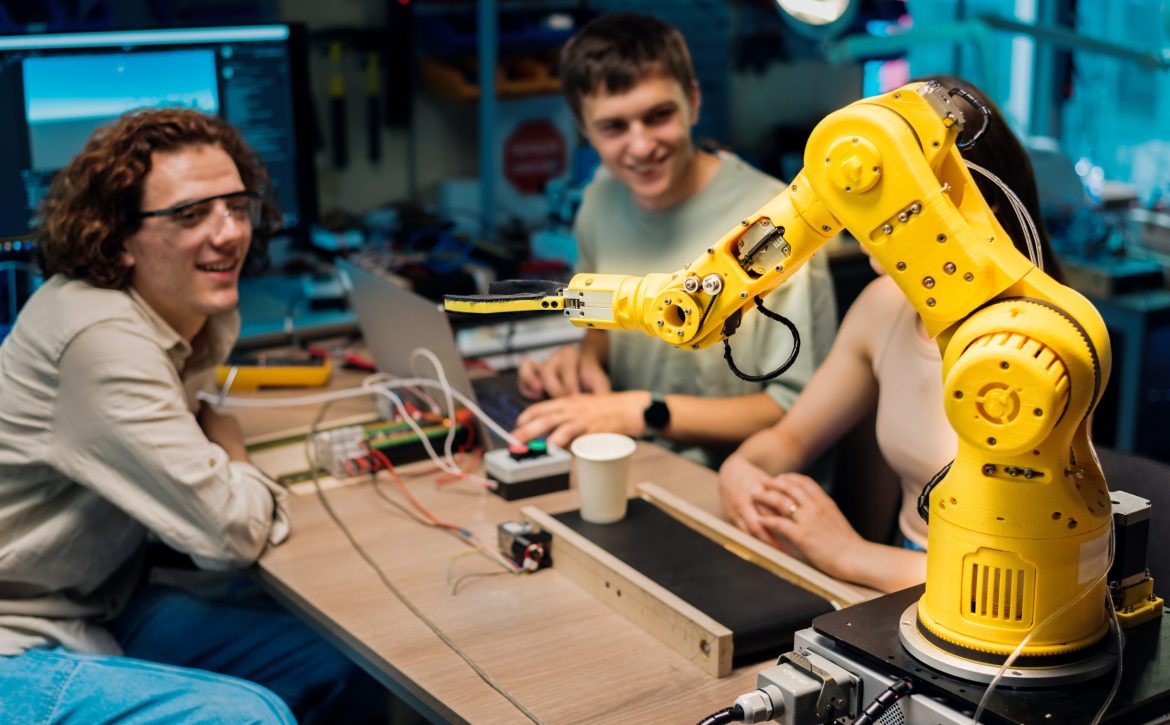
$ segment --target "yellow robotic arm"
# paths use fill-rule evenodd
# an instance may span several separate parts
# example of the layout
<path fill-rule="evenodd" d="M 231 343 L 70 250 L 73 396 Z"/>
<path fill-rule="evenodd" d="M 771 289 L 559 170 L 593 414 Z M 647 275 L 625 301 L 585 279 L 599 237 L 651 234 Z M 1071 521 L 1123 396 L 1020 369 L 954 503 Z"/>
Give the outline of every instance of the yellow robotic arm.
<path fill-rule="evenodd" d="M 805 166 L 788 188 L 676 273 L 637 276 L 579 273 L 559 292 L 523 300 L 507 298 L 447 298 L 448 310 L 472 313 L 556 308 L 578 326 L 641 331 L 679 347 L 702 349 L 732 334 L 742 313 L 790 277 L 828 239 L 845 228 L 881 263 L 921 316 L 942 351 L 946 413 L 959 438 L 956 459 L 929 495 L 929 538 L 926 592 L 918 603 L 916 635 L 931 647 L 968 661 L 1000 663 L 1027 637 L 1018 667 L 1051 667 L 1088 654 L 1107 632 L 1106 590 L 1111 512 L 1109 493 L 1088 436 L 1088 418 L 1110 374 L 1110 342 L 1100 315 L 1083 297 L 1053 280 L 1016 249 L 976 187 L 956 145 L 965 121 L 947 89 L 925 82 L 856 102 L 826 117 L 814 130 L 805 149 Z M 1161 610 L 1160 600 L 1137 606 L 1152 618 Z"/>
<path fill-rule="evenodd" d="M 830 238 L 847 227 L 893 275 L 924 319 L 932 335 L 940 334 L 1025 275 L 1034 266 L 1017 253 L 978 192 L 954 145 L 963 119 L 939 85 L 912 84 L 888 94 L 859 101 L 826 117 L 815 129 L 805 150 L 806 165 L 789 187 L 733 229 L 681 271 L 640 277 L 616 274 L 578 273 L 564 288 L 544 294 L 447 296 L 444 304 L 450 312 L 477 314 L 559 309 L 575 326 L 640 331 L 680 347 L 703 348 L 722 340 L 725 320 L 750 309 L 756 296 L 764 296 L 782 284 Z M 935 257 L 946 256 L 949 265 L 927 272 Z M 937 247 L 924 243 L 935 238 Z"/>
<path fill-rule="evenodd" d="M 675 273 L 638 276 L 588 273 L 575 275 L 565 288 L 542 294 L 467 296 L 446 296 L 445 307 L 450 312 L 484 314 L 539 310 L 560 310 L 574 325 L 591 328 L 641 331 L 676 346 L 700 349 L 724 339 L 725 320 L 751 308 L 755 297 L 765 295 L 786 281 L 826 240 L 841 230 L 841 225 L 819 203 L 806 186 L 801 193 L 796 182 L 704 252 L 686 268 Z"/>

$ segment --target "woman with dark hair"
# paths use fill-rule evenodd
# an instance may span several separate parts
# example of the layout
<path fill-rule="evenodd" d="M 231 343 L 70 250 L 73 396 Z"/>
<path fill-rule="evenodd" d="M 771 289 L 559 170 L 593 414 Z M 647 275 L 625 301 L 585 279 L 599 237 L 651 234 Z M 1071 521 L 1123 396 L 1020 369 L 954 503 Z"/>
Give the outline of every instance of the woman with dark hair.
<path fill-rule="evenodd" d="M 916 512 L 917 498 L 924 485 L 954 457 L 958 440 L 944 413 L 940 351 L 929 337 L 919 316 L 893 281 L 874 263 L 880 278 L 868 284 L 847 313 L 830 353 L 781 422 L 748 438 L 720 469 L 720 493 L 725 511 L 736 525 L 776 546 L 789 547 L 831 576 L 883 591 L 894 591 L 924 581 L 926 565 L 926 525 Z M 847 521 L 836 504 L 815 481 L 799 473 L 876 407 L 876 433 L 880 452 L 901 481 L 902 503 L 898 520 L 903 546 L 865 540 Z M 986 129 L 977 144 L 962 152 L 964 159 L 990 171 L 1015 192 L 1036 225 L 1044 272 L 1061 279 L 1040 220 L 1035 183 L 1027 154 L 991 100 L 971 84 L 956 78 L 938 77 L 944 88 L 963 88 L 989 111 Z M 972 176 L 1017 248 L 1027 256 L 1026 237 L 1008 197 L 998 186 L 973 170 Z M 982 125 L 983 112 L 958 95 L 952 96 L 967 120 L 962 141 Z"/>
<path fill-rule="evenodd" d="M 41 209 L 40 253 L 47 280 L 26 304 L 0 350 L 0 689 L 0 722 L 46 722 L 60 718 L 85 722 L 122 720 L 240 722 L 344 722 L 384 721 L 387 696 L 346 658 L 241 578 L 232 580 L 233 597 L 206 598 L 151 582 L 144 561 L 149 538 L 156 538 L 210 570 L 242 569 L 288 536 L 287 493 L 249 463 L 239 423 L 199 402 L 195 393 L 214 384 L 214 369 L 234 346 L 239 330 L 238 277 L 280 222 L 266 174 L 257 157 L 228 123 L 192 109 L 133 111 L 94 133 L 81 153 L 57 176 Z"/>
<path fill-rule="evenodd" d="M 1023 144 L 1005 121 L 1005 117 L 997 105 L 978 88 L 964 79 L 950 75 L 934 75 L 920 80 L 935 80 L 945 89 L 959 88 L 967 91 L 990 112 L 987 129 L 975 145 L 962 151 L 964 160 L 994 173 L 1016 196 L 1031 217 L 1039 234 L 1042 265 L 1048 275 L 1063 283 L 1064 279 L 1050 244 L 1042 219 L 1037 187 L 1031 160 Z M 994 211 L 1000 224 L 1021 251 L 1027 257 L 1028 251 L 1022 246 L 1025 234 L 1004 190 L 976 170 L 972 175 L 981 194 Z M 964 113 L 970 127 L 978 128 L 983 114 L 958 94 L 951 98 Z"/>

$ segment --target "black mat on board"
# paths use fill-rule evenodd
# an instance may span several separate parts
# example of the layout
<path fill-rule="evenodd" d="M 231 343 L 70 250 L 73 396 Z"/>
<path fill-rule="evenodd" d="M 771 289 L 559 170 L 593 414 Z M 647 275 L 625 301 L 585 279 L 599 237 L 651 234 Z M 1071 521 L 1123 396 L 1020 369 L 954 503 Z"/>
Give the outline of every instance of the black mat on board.
<path fill-rule="evenodd" d="M 634 498 L 629 501 L 627 516 L 620 522 L 602 525 L 585 523 L 576 510 L 554 515 L 557 519 L 639 572 L 731 630 L 733 634 L 733 665 L 738 666 L 777 656 L 791 648 L 794 631 L 809 626 L 813 618 L 834 610 L 828 601 L 780 578 L 768 571 L 735 555 L 705 536 L 687 527 L 645 500 Z"/>

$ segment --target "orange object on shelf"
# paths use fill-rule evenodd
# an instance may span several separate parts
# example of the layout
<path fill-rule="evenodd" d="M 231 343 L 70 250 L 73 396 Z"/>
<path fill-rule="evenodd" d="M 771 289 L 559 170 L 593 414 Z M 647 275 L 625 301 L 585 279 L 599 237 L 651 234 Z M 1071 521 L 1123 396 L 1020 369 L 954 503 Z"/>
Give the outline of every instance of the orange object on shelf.
<path fill-rule="evenodd" d="M 495 77 L 497 96 L 502 97 L 559 93 L 562 88 L 549 60 L 530 56 L 525 56 L 502 61 L 496 70 Z M 479 84 L 469 79 L 478 77 L 478 63 L 471 58 L 462 63 L 453 59 L 423 58 L 420 63 L 420 74 L 425 87 L 432 95 L 450 100 L 474 100 L 480 97 Z"/>

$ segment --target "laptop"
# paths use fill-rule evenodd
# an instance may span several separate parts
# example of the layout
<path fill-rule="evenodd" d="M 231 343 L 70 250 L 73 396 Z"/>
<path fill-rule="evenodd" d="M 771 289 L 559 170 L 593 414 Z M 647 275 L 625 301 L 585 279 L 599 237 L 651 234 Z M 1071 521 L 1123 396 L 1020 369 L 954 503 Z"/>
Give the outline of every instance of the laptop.
<path fill-rule="evenodd" d="M 472 380 L 468 374 L 447 316 L 438 303 L 420 296 L 377 273 L 366 270 L 345 259 L 339 258 L 336 263 L 349 290 L 350 303 L 377 370 L 398 377 L 437 377 L 432 365 L 424 357 L 411 355 L 416 348 L 429 349 L 440 362 L 451 387 L 475 401 L 483 411 L 504 429 L 510 431 L 515 428 L 516 418 L 529 402 L 520 395 L 514 371 Z M 489 449 L 501 446 L 505 442 L 480 421 L 478 429 Z M 431 388 L 430 393 L 438 397 L 442 392 Z"/>

